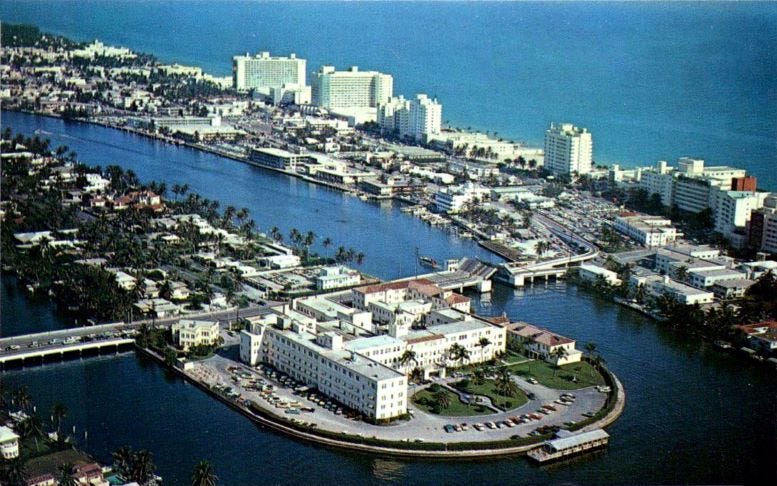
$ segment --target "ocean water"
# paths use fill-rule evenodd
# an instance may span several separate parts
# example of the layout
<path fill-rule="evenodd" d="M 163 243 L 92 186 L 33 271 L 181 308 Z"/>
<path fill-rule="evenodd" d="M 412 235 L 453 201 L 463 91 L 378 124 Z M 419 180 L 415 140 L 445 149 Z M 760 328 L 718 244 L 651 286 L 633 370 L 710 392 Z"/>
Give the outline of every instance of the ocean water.
<path fill-rule="evenodd" d="M 98 39 L 154 54 L 166 61 L 200 65 L 213 74 L 229 75 L 232 55 L 265 49 L 278 54 L 293 52 L 308 60 L 309 72 L 324 63 L 380 70 L 394 75 L 396 92 L 407 95 L 422 92 L 438 96 L 444 107 L 443 117 L 453 125 L 497 132 L 499 136 L 541 145 L 544 130 L 550 121 L 569 121 L 590 129 L 594 136 L 594 155 L 597 162 L 642 165 L 688 156 L 703 157 L 709 164 L 742 166 L 758 177 L 762 188 L 777 189 L 777 3 L 616 3 L 346 2 L 248 2 L 10 1 L 0 3 L 2 21 L 35 23 L 45 30 L 83 40 Z"/>

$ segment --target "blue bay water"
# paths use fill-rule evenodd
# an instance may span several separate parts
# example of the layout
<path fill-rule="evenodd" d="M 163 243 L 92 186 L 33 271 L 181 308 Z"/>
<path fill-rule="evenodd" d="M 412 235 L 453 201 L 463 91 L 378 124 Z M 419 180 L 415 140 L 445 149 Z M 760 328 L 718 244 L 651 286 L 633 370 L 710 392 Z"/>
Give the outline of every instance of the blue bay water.
<path fill-rule="evenodd" d="M 668 332 L 647 318 L 561 282 L 516 291 L 499 286 L 487 297 L 474 296 L 476 312 L 532 322 L 576 338 L 579 343 L 596 341 L 611 370 L 623 381 L 628 397 L 624 414 L 609 430 L 614 438 L 606 453 L 549 468 L 537 468 L 520 458 L 480 461 L 435 462 L 391 459 L 330 450 L 297 442 L 257 427 L 243 417 L 150 362 L 132 354 L 88 359 L 6 372 L 1 375 L 5 386 L 27 385 L 40 409 L 47 412 L 55 401 L 63 401 L 71 411 L 66 424 L 77 428 L 79 444 L 103 462 L 110 462 L 110 452 L 123 445 L 150 449 L 167 484 L 188 484 L 192 466 L 202 458 L 212 461 L 223 484 L 458 484 L 692 484 L 774 484 L 777 479 L 777 401 L 777 376 L 771 369 L 734 357 L 707 344 Z M 337 226 L 337 232 L 365 246 L 369 270 L 384 278 L 404 273 L 413 260 L 412 243 L 425 240 L 436 256 L 479 254 L 476 245 L 461 243 L 392 209 L 381 208 L 289 178 L 224 159 L 102 127 L 17 113 L 3 113 L 3 124 L 30 135 L 39 129 L 55 143 L 68 143 L 88 164 L 118 163 L 137 172 L 142 179 L 155 178 L 170 183 L 189 181 L 195 190 L 249 207 L 262 226 L 287 216 L 289 225 L 327 229 L 323 217 L 358 217 L 359 224 Z M 3 322 L 36 331 L 59 326 L 55 310 L 39 301 L 26 305 L 18 289 L 8 291 L 12 283 L 4 279 L 1 291 Z M 317 207 L 325 213 L 316 217 Z"/>
<path fill-rule="evenodd" d="M 280 54 L 294 52 L 307 59 L 309 72 L 324 63 L 382 70 L 395 75 L 395 92 L 409 95 L 421 91 L 438 96 L 444 105 L 444 119 L 457 126 L 496 131 L 503 137 L 539 144 L 549 121 L 570 121 L 589 128 L 594 133 L 595 159 L 600 162 L 644 165 L 688 155 L 706 159 L 710 164 L 743 166 L 759 177 L 762 188 L 777 189 L 777 3 L 615 3 L 345 2 L 129 2 L 125 1 L 17 2 L 0 3 L 0 16 L 5 21 L 36 23 L 46 30 L 84 40 L 98 39 L 158 55 L 162 60 L 200 65 L 214 74 L 229 75 L 231 55 L 262 50 Z"/>

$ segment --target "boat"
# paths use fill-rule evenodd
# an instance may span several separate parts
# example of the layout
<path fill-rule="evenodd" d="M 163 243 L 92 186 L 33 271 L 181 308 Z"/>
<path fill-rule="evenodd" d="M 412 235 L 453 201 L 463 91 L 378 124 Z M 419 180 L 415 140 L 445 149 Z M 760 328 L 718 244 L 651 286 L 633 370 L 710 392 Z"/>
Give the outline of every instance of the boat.
<path fill-rule="evenodd" d="M 609 441 L 609 434 L 601 429 L 596 429 L 591 431 L 575 434 L 568 431 L 560 430 L 557 434 L 557 438 L 545 441 L 541 446 L 528 452 L 527 456 L 533 460 L 541 464 L 563 459 L 605 447 Z"/>
<path fill-rule="evenodd" d="M 732 345 L 729 343 L 725 341 L 721 340 L 716 340 L 714 343 L 716 346 L 722 349 L 731 349 Z"/>
<path fill-rule="evenodd" d="M 419 263 L 424 266 L 436 269 L 436 268 L 440 268 L 438 263 L 434 258 L 427 256 L 422 256 L 420 257 L 419 258 Z"/>

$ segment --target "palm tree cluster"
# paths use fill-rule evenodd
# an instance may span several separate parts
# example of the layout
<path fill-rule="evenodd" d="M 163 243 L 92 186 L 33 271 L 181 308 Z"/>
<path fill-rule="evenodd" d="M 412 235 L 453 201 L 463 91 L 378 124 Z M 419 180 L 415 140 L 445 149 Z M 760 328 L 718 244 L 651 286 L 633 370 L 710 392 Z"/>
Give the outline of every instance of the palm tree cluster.
<path fill-rule="evenodd" d="M 203 460 L 195 465 L 191 479 L 192 486 L 214 486 L 218 483 L 218 478 L 215 473 L 215 468 L 210 462 Z"/>
<path fill-rule="evenodd" d="M 465 348 L 457 343 L 454 343 L 448 350 L 448 359 L 455 362 L 458 362 L 459 366 L 463 366 L 464 362 L 470 360 L 470 352 Z"/>
<path fill-rule="evenodd" d="M 142 450 L 134 451 L 131 447 L 123 446 L 112 453 L 114 470 L 126 481 L 130 482 L 134 481 L 141 485 L 150 485 L 155 483 L 155 467 L 152 454 L 146 450 Z"/>
<path fill-rule="evenodd" d="M 495 389 L 501 396 L 514 397 L 521 391 L 517 384 L 513 381 L 511 373 L 507 367 L 500 367 L 495 380 Z"/>

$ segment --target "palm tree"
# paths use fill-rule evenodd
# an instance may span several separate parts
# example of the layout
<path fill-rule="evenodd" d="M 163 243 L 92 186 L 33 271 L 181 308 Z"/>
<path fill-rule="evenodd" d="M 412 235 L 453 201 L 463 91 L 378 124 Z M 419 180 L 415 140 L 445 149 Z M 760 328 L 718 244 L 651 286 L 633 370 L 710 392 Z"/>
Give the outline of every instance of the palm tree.
<path fill-rule="evenodd" d="M 27 412 L 32 404 L 32 398 L 28 390 L 24 385 L 15 390 L 13 394 L 13 401 L 15 405 L 19 407 L 22 411 Z"/>
<path fill-rule="evenodd" d="M 449 359 L 454 361 L 458 361 L 460 366 L 463 365 L 464 361 L 469 359 L 470 353 L 467 349 L 455 342 L 449 349 Z"/>
<path fill-rule="evenodd" d="M 560 363 L 559 365 L 560 360 L 567 356 L 567 352 L 565 348 L 561 347 L 558 347 L 549 353 L 551 357 L 555 358 L 554 369 L 554 376 L 556 376 L 557 372 L 560 368 Z"/>
<path fill-rule="evenodd" d="M 154 477 L 155 466 L 152 460 L 152 454 L 146 450 L 141 450 L 133 454 L 132 459 L 130 475 L 130 480 L 135 481 L 141 484 L 148 484 Z"/>
<path fill-rule="evenodd" d="M 39 444 L 39 439 L 45 438 L 45 432 L 40 418 L 36 415 L 33 415 L 26 418 L 21 424 L 22 435 L 26 438 L 33 438 L 36 445 L 36 450 L 40 451 Z"/>
<path fill-rule="evenodd" d="M 322 244 L 324 248 L 324 249 L 328 249 L 331 245 L 332 247 L 333 241 L 328 237 L 327 237 L 323 240 Z"/>
<path fill-rule="evenodd" d="M 123 479 L 128 480 L 131 472 L 131 466 L 133 459 L 133 452 L 131 448 L 127 446 L 123 446 L 112 453 L 113 463 L 113 467 Z"/>
<path fill-rule="evenodd" d="M 58 468 L 59 476 L 57 479 L 57 484 L 60 486 L 79 486 L 79 481 L 72 475 L 74 468 L 74 464 L 70 463 L 60 464 Z"/>
<path fill-rule="evenodd" d="M 682 265 L 677 268 L 677 269 L 675 273 L 675 278 L 679 281 L 684 282 L 688 277 L 688 268 L 686 265 Z"/>
<path fill-rule="evenodd" d="M 404 367 L 406 367 L 408 363 L 412 362 L 413 364 L 417 363 L 416 358 L 416 353 L 413 351 L 408 349 L 400 356 L 399 360 L 399 364 Z"/>
<path fill-rule="evenodd" d="M 449 393 L 443 389 L 442 389 L 433 394 L 433 399 L 436 407 L 440 409 L 444 409 L 448 408 L 451 404 L 451 399 Z"/>
<path fill-rule="evenodd" d="M 415 367 L 410 373 L 408 377 L 409 381 L 417 383 L 419 383 L 423 380 L 424 376 L 424 373 L 423 369 L 419 367 Z"/>
<path fill-rule="evenodd" d="M 513 380 L 508 368 L 506 367 L 501 367 L 498 372 L 495 382 L 496 391 L 501 395 L 510 397 L 514 397 L 520 390 Z"/>
<path fill-rule="evenodd" d="M 485 337 L 481 337 L 478 343 L 478 345 L 481 349 L 481 363 L 483 360 L 483 356 L 485 348 L 489 346 L 491 343 L 489 339 Z"/>
<path fill-rule="evenodd" d="M 64 419 L 68 413 L 68 409 L 63 403 L 58 402 L 53 405 L 51 413 L 51 418 L 52 424 L 55 428 L 57 432 L 58 439 L 60 435 L 60 428 L 62 423 Z"/>
<path fill-rule="evenodd" d="M 213 465 L 207 461 L 204 460 L 195 465 L 191 480 L 192 480 L 192 486 L 216 486 L 218 478 L 215 474 L 215 470 Z"/>
<path fill-rule="evenodd" d="M 21 456 L 19 456 L 7 462 L 4 472 L 6 478 L 11 486 L 23 486 L 27 484 L 28 475 L 24 461 Z"/>
<path fill-rule="evenodd" d="M 481 368 L 476 368 L 473 373 L 472 380 L 474 384 L 479 385 L 483 384 L 485 381 L 485 371 Z"/>

